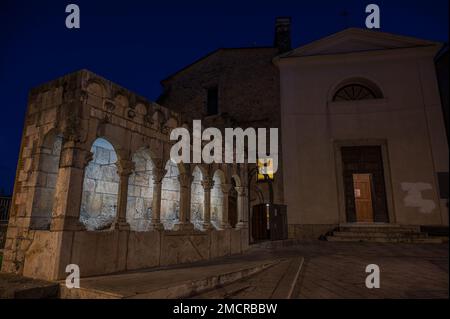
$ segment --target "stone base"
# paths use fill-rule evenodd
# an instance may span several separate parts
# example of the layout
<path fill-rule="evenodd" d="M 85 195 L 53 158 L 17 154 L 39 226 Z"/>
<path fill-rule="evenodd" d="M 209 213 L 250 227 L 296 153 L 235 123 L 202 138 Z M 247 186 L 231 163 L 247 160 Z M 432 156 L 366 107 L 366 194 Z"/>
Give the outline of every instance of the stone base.
<path fill-rule="evenodd" d="M 202 223 L 202 229 L 205 231 L 210 231 L 214 229 L 213 225 L 209 222 L 206 222 Z"/>
<path fill-rule="evenodd" d="M 149 227 L 150 230 L 159 231 L 165 230 L 164 229 L 164 225 L 162 223 L 158 222 L 156 223 L 151 223 Z"/>
<path fill-rule="evenodd" d="M 248 229 L 248 222 L 241 222 L 243 221 L 239 222 L 236 225 L 236 229 Z"/>
<path fill-rule="evenodd" d="M 183 223 L 179 222 L 181 223 L 174 224 L 173 229 L 175 231 L 193 231 L 194 229 L 194 225 L 191 223 L 185 222 Z"/>
<path fill-rule="evenodd" d="M 53 231 L 80 231 L 85 230 L 85 226 L 80 222 L 78 218 L 73 218 L 67 217 L 65 218 L 53 218 L 51 223 L 50 230 Z"/>
<path fill-rule="evenodd" d="M 126 222 L 115 222 L 112 227 L 114 228 L 112 229 L 121 230 L 125 230 L 129 231 L 130 229 L 130 224 Z"/>
<path fill-rule="evenodd" d="M 220 227 L 221 230 L 230 229 L 232 228 L 230 224 L 228 223 L 221 223 L 219 227 Z"/>

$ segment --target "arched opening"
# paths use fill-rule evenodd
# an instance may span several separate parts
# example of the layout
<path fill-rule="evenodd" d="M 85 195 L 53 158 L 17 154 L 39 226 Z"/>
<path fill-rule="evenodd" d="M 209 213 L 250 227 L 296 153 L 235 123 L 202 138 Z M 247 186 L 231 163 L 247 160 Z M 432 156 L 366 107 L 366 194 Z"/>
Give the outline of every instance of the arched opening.
<path fill-rule="evenodd" d="M 203 175 L 199 167 L 197 166 L 193 169 L 192 177 L 193 177 L 191 185 L 191 221 L 194 225 L 194 227 L 201 230 L 203 221 L 204 211 L 204 189 L 201 183 L 203 179 Z"/>
<path fill-rule="evenodd" d="M 130 225 L 130 229 L 136 231 L 145 231 L 149 230 L 152 218 L 153 181 L 153 171 L 154 165 L 148 149 L 141 149 L 132 156 L 132 160 L 134 164 L 134 170 L 129 178 L 127 204 L 127 210 L 126 217 L 127 221 Z"/>
<path fill-rule="evenodd" d="M 214 185 L 211 191 L 211 222 L 215 228 L 220 228 L 221 223 L 223 216 L 224 205 L 223 204 L 224 196 L 222 188 L 225 183 L 225 175 L 222 170 L 216 170 L 213 176 Z"/>
<path fill-rule="evenodd" d="M 338 102 L 341 101 L 349 101 L 368 100 L 379 99 L 383 98 L 383 94 L 381 90 L 377 85 L 366 79 L 360 78 L 355 79 L 350 79 L 345 81 L 341 83 L 335 91 L 332 97 L 332 101 Z"/>
<path fill-rule="evenodd" d="M 174 224 L 179 220 L 180 198 L 179 170 L 176 163 L 170 160 L 165 164 L 166 173 L 162 181 L 161 200 L 161 211 L 160 215 L 161 221 L 166 229 L 172 229 Z"/>
<path fill-rule="evenodd" d="M 59 167 L 60 157 L 63 138 L 52 131 L 45 138 L 43 144 L 40 149 L 37 180 L 35 191 L 30 224 L 30 229 L 48 230 L 50 227 L 56 187 L 57 178 Z"/>
<path fill-rule="evenodd" d="M 91 150 L 93 157 L 86 168 L 84 177 L 80 217 L 80 222 L 85 226 L 87 230 L 102 230 L 110 228 L 115 219 L 117 211 L 118 193 L 120 179 L 117 170 L 116 161 L 117 163 L 117 155 L 112 145 L 106 140 L 102 138 L 97 138 L 93 144 Z"/>

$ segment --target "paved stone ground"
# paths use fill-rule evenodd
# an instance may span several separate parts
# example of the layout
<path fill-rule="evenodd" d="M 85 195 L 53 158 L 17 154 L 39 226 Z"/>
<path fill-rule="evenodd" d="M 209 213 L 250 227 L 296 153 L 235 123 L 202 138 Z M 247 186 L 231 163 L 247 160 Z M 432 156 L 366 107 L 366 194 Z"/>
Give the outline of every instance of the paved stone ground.
<path fill-rule="evenodd" d="M 297 246 L 275 250 L 271 249 L 254 249 L 246 258 L 250 258 L 252 254 L 259 257 L 284 257 L 303 256 L 305 259 L 298 283 L 298 292 L 294 297 L 316 299 L 325 298 L 329 299 L 368 298 L 387 298 L 391 299 L 402 298 L 449 298 L 449 273 L 448 244 L 391 244 L 369 243 L 341 243 L 317 241 L 303 243 Z M 365 269 L 368 264 L 377 264 L 380 268 L 380 279 L 381 287 L 377 289 L 368 289 L 365 285 L 366 276 Z M 258 280 L 248 280 L 246 292 L 255 291 L 254 297 L 258 297 L 257 286 Z M 260 277 L 267 281 L 271 277 L 277 277 L 276 268 L 264 271 Z M 207 296 L 211 299 L 215 295 L 211 293 Z M 253 297 L 248 292 L 245 297 Z M 218 290 L 217 294 L 222 295 Z"/>
<path fill-rule="evenodd" d="M 385 298 L 393 299 L 428 298 L 449 298 L 449 257 L 448 244 L 392 244 L 370 243 L 342 243 L 319 241 L 313 241 L 286 248 L 270 249 L 257 248 L 239 258 L 251 260 L 262 258 L 289 258 L 303 255 L 304 261 L 294 298 L 307 299 L 348 299 L 352 298 L 363 299 Z M 286 263 L 281 263 L 255 276 L 221 288 L 196 296 L 200 298 L 270 298 L 274 284 L 286 269 Z M 380 281 L 381 287 L 377 289 L 368 289 L 365 285 L 366 274 L 365 269 L 368 264 L 377 264 L 380 268 Z"/>
<path fill-rule="evenodd" d="M 305 261 L 299 283 L 300 289 L 297 298 L 449 298 L 449 273 L 448 244 L 434 245 L 388 244 L 315 242 L 307 244 L 296 250 L 305 257 Z M 366 289 L 365 282 L 366 277 L 365 268 L 369 264 L 377 264 L 380 268 L 380 289 Z"/>

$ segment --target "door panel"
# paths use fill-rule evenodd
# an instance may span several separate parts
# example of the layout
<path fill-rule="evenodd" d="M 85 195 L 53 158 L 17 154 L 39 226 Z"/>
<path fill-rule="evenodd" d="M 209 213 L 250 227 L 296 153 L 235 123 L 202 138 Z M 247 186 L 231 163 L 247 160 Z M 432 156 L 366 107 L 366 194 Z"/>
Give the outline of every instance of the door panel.
<path fill-rule="evenodd" d="M 353 185 L 355 194 L 356 218 L 357 222 L 373 222 L 373 208 L 372 203 L 371 174 L 353 174 Z"/>
<path fill-rule="evenodd" d="M 384 173 L 381 150 L 381 146 L 359 146 L 355 147 L 342 147 L 341 151 L 343 166 L 343 174 L 345 201 L 347 222 L 356 222 L 358 218 L 357 215 L 357 204 L 365 211 L 364 216 L 359 217 L 367 220 L 370 213 L 370 208 L 368 204 L 363 202 L 357 203 L 355 199 L 355 193 L 353 177 L 354 174 L 369 174 L 371 177 L 370 189 L 371 187 L 372 215 L 372 221 L 377 222 L 389 222 L 386 195 Z"/>

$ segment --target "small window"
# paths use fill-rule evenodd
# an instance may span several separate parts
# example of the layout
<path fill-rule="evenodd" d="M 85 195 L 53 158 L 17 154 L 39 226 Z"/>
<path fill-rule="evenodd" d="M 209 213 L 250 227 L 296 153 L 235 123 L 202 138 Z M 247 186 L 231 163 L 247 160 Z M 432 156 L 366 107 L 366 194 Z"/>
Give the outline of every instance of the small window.
<path fill-rule="evenodd" d="M 218 114 L 218 87 L 216 86 L 207 89 L 207 115 L 214 115 Z"/>
<path fill-rule="evenodd" d="M 376 99 L 377 97 L 376 93 L 368 87 L 358 84 L 351 84 L 343 87 L 338 90 L 333 97 L 333 101 L 352 101 L 359 100 Z"/>
<path fill-rule="evenodd" d="M 351 78 L 353 79 L 348 79 L 340 84 L 332 96 L 332 101 L 357 101 L 366 100 L 383 99 L 384 96 L 380 88 L 374 83 L 364 78 Z"/>

